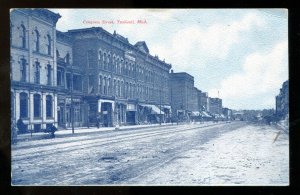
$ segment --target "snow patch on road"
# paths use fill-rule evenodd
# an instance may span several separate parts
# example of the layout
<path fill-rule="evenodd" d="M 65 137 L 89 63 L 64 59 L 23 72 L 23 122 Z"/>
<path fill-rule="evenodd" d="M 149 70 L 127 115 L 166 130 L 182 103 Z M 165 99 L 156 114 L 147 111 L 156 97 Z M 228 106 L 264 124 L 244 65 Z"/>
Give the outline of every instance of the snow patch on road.
<path fill-rule="evenodd" d="M 143 178 L 139 178 L 139 183 L 148 184 L 159 185 L 163 184 L 168 185 L 289 185 L 289 148 L 288 135 L 282 133 L 274 143 L 273 140 L 279 132 L 267 126 L 262 127 L 256 126 L 247 126 L 234 131 L 229 132 L 203 145 L 198 146 L 184 154 L 175 158 L 172 163 L 168 163 L 153 173 L 148 175 Z"/>

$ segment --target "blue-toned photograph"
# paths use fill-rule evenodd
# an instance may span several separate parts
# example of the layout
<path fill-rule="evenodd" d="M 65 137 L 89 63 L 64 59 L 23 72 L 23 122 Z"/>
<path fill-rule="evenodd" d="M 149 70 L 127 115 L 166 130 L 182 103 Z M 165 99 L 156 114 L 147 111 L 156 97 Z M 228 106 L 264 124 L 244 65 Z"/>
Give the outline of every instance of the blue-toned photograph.
<path fill-rule="evenodd" d="M 16 8 L 10 10 L 11 147 L 11 185 L 16 186 L 235 186 L 288 186 L 290 182 L 289 175 L 289 88 L 288 65 L 288 9 L 70 9 Z"/>

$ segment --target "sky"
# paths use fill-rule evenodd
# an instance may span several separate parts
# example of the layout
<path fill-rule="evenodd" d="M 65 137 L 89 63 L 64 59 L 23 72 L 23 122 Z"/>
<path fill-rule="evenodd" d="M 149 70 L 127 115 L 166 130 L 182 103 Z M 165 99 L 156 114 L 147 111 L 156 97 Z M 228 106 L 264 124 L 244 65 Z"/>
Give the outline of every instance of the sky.
<path fill-rule="evenodd" d="M 174 72 L 187 72 L 194 77 L 195 85 L 200 91 L 208 92 L 208 96 L 222 98 L 224 107 L 235 109 L 264 109 L 275 108 L 275 97 L 279 92 L 283 82 L 288 80 L 288 9 L 49 9 L 62 16 L 57 23 L 57 29 L 64 32 L 73 29 L 95 27 L 99 26 L 111 33 L 115 30 L 119 34 L 127 38 L 130 43 L 134 44 L 139 41 L 145 41 L 152 55 L 157 55 L 161 59 L 171 64 Z M 118 23 L 118 21 L 134 21 L 134 24 Z M 146 23 L 138 23 L 137 20 L 146 21 Z"/>

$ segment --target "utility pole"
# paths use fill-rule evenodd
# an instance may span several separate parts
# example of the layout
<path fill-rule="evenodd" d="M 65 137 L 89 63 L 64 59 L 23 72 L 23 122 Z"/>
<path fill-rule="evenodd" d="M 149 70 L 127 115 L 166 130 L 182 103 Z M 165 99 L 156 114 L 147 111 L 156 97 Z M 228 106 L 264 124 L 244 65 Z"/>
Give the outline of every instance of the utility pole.
<path fill-rule="evenodd" d="M 162 102 L 161 98 L 162 100 L 161 95 L 161 88 L 160 91 L 160 126 L 161 124 L 162 117 L 161 114 L 161 102 L 162 104 L 161 100 Z"/>
<path fill-rule="evenodd" d="M 71 63 L 71 122 L 72 130 L 72 134 L 74 134 L 74 116 L 73 101 L 73 63 Z"/>

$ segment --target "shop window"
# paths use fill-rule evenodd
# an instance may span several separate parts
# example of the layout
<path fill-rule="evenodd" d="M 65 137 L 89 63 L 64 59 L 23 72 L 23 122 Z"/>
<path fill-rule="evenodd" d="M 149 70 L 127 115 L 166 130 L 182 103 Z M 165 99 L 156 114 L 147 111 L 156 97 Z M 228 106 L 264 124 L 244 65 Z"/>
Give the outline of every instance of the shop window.
<path fill-rule="evenodd" d="M 34 117 L 36 118 L 41 117 L 41 95 L 37 94 L 34 94 Z"/>
<path fill-rule="evenodd" d="M 27 118 L 28 116 L 28 94 L 23 92 L 21 93 L 20 94 L 20 118 Z"/>
<path fill-rule="evenodd" d="M 52 96 L 51 95 L 47 95 L 46 98 L 46 117 L 52 117 L 53 115 L 52 108 L 53 110 Z"/>

